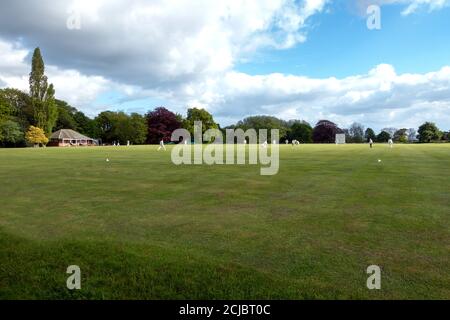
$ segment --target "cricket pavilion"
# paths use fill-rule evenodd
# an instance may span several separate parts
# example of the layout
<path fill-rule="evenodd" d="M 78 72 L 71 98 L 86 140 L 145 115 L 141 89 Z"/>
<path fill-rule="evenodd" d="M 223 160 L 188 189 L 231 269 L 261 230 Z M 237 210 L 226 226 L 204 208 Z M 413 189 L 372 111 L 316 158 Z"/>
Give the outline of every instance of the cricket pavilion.
<path fill-rule="evenodd" d="M 51 135 L 50 140 L 47 146 L 60 147 L 94 146 L 98 146 L 98 141 L 89 137 L 83 135 L 73 130 L 69 129 L 62 129 L 55 132 Z"/>

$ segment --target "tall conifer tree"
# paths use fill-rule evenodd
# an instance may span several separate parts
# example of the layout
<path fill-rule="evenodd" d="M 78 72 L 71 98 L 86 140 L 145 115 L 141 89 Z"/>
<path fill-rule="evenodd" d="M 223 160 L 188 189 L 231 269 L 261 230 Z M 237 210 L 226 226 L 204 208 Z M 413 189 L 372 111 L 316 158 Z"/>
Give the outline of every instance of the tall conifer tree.
<path fill-rule="evenodd" d="M 39 47 L 34 50 L 32 61 L 32 68 L 29 79 L 31 101 L 34 112 L 34 121 L 36 126 L 43 129 L 48 134 L 50 134 L 56 122 L 57 116 L 57 108 L 54 97 L 55 91 L 52 84 L 48 85 L 48 80 L 45 74 L 45 66 Z"/>

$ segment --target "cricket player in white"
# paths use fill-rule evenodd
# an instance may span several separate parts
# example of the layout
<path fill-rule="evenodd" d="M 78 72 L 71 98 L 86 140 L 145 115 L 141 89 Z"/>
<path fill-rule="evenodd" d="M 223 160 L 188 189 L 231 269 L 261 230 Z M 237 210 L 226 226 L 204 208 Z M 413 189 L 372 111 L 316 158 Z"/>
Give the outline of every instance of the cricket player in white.
<path fill-rule="evenodd" d="M 267 148 L 268 147 L 268 143 L 267 140 L 261 145 L 263 149 L 264 148 Z"/>
<path fill-rule="evenodd" d="M 166 150 L 166 148 L 164 144 L 164 140 L 162 139 L 160 142 L 160 144 L 158 150 L 159 152 L 162 148 L 165 152 Z"/>

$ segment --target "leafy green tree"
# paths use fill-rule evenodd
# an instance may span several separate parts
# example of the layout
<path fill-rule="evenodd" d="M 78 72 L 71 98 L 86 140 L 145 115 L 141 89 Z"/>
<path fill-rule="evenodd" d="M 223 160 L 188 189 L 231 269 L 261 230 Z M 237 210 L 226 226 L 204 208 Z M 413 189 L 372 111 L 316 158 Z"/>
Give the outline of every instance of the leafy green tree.
<path fill-rule="evenodd" d="M 82 112 L 75 109 L 75 111 L 73 115 L 73 117 L 77 125 L 78 131 L 83 134 L 93 138 L 98 136 L 98 130 L 96 124 L 94 120 L 88 117 Z"/>
<path fill-rule="evenodd" d="M 132 113 L 130 117 L 130 120 L 132 128 L 132 138 L 129 140 L 134 144 L 143 144 L 146 142 L 147 136 L 147 132 L 148 130 L 145 116 L 143 116 L 137 113 Z"/>
<path fill-rule="evenodd" d="M 297 140 L 303 143 L 312 143 L 312 137 L 313 129 L 308 123 L 296 122 L 291 127 L 288 133 L 287 134 L 287 138 L 290 140 Z"/>
<path fill-rule="evenodd" d="M 147 127 L 145 117 L 136 113 L 129 115 L 122 112 L 118 112 L 115 116 L 115 133 L 117 140 L 124 144 L 128 141 L 133 144 L 141 144 L 145 143 L 147 135 Z"/>
<path fill-rule="evenodd" d="M 244 119 L 238 122 L 233 128 L 239 128 L 245 131 L 249 129 L 255 129 L 258 133 L 258 130 L 264 129 L 268 130 L 268 134 L 270 135 L 270 130 L 275 129 L 279 129 L 279 137 L 287 137 L 288 132 L 289 130 L 289 126 L 287 122 L 272 116 L 252 116 Z M 296 122 L 294 121 L 291 123 L 293 124 Z"/>
<path fill-rule="evenodd" d="M 56 123 L 58 115 L 58 110 L 54 99 L 55 92 L 53 84 L 48 85 L 48 80 L 46 75 L 45 77 L 45 66 L 39 47 L 34 50 L 32 61 L 32 68 L 29 79 L 31 101 L 34 112 L 34 122 L 37 127 L 43 128 L 47 135 L 51 133 Z"/>
<path fill-rule="evenodd" d="M 375 139 L 379 142 L 387 142 L 391 137 L 391 136 L 388 132 L 384 131 L 382 131 L 377 135 L 377 139 Z"/>
<path fill-rule="evenodd" d="M 14 146 L 19 143 L 23 141 L 24 137 L 24 135 L 21 126 L 16 122 L 9 120 L 5 120 L 7 121 L 0 122 L 0 142 L 5 146 Z"/>
<path fill-rule="evenodd" d="M 33 122 L 33 111 L 31 107 L 30 98 L 27 94 L 19 90 L 11 88 L 4 89 L 0 89 L 0 119 L 4 120 L 9 119 L 18 122 L 24 128 L 28 128 L 29 124 Z"/>
<path fill-rule="evenodd" d="M 392 138 L 393 138 L 395 133 L 397 130 L 396 128 L 390 127 L 386 127 L 388 128 L 384 128 L 380 131 L 384 132 L 383 131 L 388 133 L 391 139 Z"/>
<path fill-rule="evenodd" d="M 407 133 L 408 139 L 409 142 L 413 142 L 417 140 L 417 134 L 416 129 L 412 128 L 409 128 L 406 133 Z"/>
<path fill-rule="evenodd" d="M 175 114 L 175 118 L 181 123 L 185 120 L 182 114 L 176 113 Z"/>
<path fill-rule="evenodd" d="M 102 139 L 103 142 L 110 143 L 115 141 L 124 144 L 128 141 L 134 144 L 141 144 L 145 142 L 147 133 L 147 128 L 145 118 L 141 115 L 134 113 L 130 116 L 123 112 L 104 111 L 98 115 L 95 120 L 99 130 L 98 136 Z"/>
<path fill-rule="evenodd" d="M 210 129 L 217 129 L 219 128 L 218 124 L 214 122 L 213 116 L 207 111 L 203 109 L 194 108 L 190 108 L 187 112 L 187 118 L 183 121 L 182 126 L 190 132 L 192 137 L 194 133 L 194 121 L 202 121 L 202 133 L 204 133 Z"/>
<path fill-rule="evenodd" d="M 450 139 L 450 132 L 448 131 L 444 132 L 442 132 L 442 138 L 440 138 L 444 141 L 449 141 Z"/>
<path fill-rule="evenodd" d="M 354 143 L 353 138 L 350 134 L 350 130 L 348 129 L 342 129 L 342 130 L 345 135 L 345 139 L 346 143 Z"/>
<path fill-rule="evenodd" d="M 419 136 L 418 137 L 420 142 L 430 142 L 438 140 L 441 138 L 442 134 L 434 123 L 430 122 L 425 122 L 424 124 L 419 127 L 418 132 Z"/>
<path fill-rule="evenodd" d="M 95 138 L 100 134 L 96 128 L 95 121 L 86 116 L 84 113 L 71 106 L 67 102 L 60 100 L 55 100 L 58 110 L 58 116 L 56 124 L 54 131 L 62 129 L 71 129 L 80 132 L 80 133 L 90 137 Z"/>
<path fill-rule="evenodd" d="M 62 129 L 70 129 L 74 130 L 79 131 L 78 123 L 77 122 L 74 118 L 74 113 L 78 111 L 77 110 L 69 105 L 66 101 L 56 100 L 56 104 L 58 109 L 58 116 L 54 130 L 56 131 Z"/>
<path fill-rule="evenodd" d="M 364 140 L 364 126 L 361 124 L 356 122 L 352 124 L 349 129 L 349 134 L 351 138 L 351 142 L 356 143 L 362 143 Z"/>
<path fill-rule="evenodd" d="M 13 115 L 15 110 L 11 106 L 3 95 L 3 90 L 0 90 L 0 121 L 5 120 L 12 116 Z"/>
<path fill-rule="evenodd" d="M 405 128 L 401 129 L 400 129 L 395 132 L 394 135 L 393 139 L 395 142 L 406 143 L 408 142 L 408 138 L 407 129 Z"/>
<path fill-rule="evenodd" d="M 115 141 L 116 138 L 114 134 L 114 122 L 115 124 L 114 116 L 114 112 L 110 111 L 104 111 L 99 114 L 94 120 L 96 122 L 96 126 L 98 130 L 98 137 L 102 139 L 103 142 L 109 143 Z"/>
<path fill-rule="evenodd" d="M 53 84 L 50 84 L 47 93 L 45 104 L 45 109 L 47 117 L 46 122 L 44 127 L 47 134 L 49 135 L 52 133 L 58 117 L 58 110 L 56 106 L 55 99 L 55 92 Z"/>
<path fill-rule="evenodd" d="M 366 141 L 370 141 L 368 140 L 372 139 L 372 141 L 376 141 L 376 135 L 373 129 L 371 128 L 367 128 L 365 132 L 364 138 L 365 136 Z"/>

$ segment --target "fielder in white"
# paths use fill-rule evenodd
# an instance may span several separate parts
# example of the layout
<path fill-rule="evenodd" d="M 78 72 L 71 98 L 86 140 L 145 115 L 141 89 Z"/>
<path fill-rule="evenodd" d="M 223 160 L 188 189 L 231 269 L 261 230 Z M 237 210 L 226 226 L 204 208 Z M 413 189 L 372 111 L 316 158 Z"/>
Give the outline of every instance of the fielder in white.
<path fill-rule="evenodd" d="M 393 149 L 393 140 L 391 139 L 390 138 L 388 142 L 391 149 L 392 147 Z"/>
<path fill-rule="evenodd" d="M 267 140 L 261 145 L 262 147 L 263 148 L 267 148 L 268 144 Z"/>
<path fill-rule="evenodd" d="M 160 142 L 160 144 L 158 150 L 159 152 L 162 148 L 165 152 L 166 150 L 166 148 L 164 144 L 164 140 L 162 139 Z"/>

